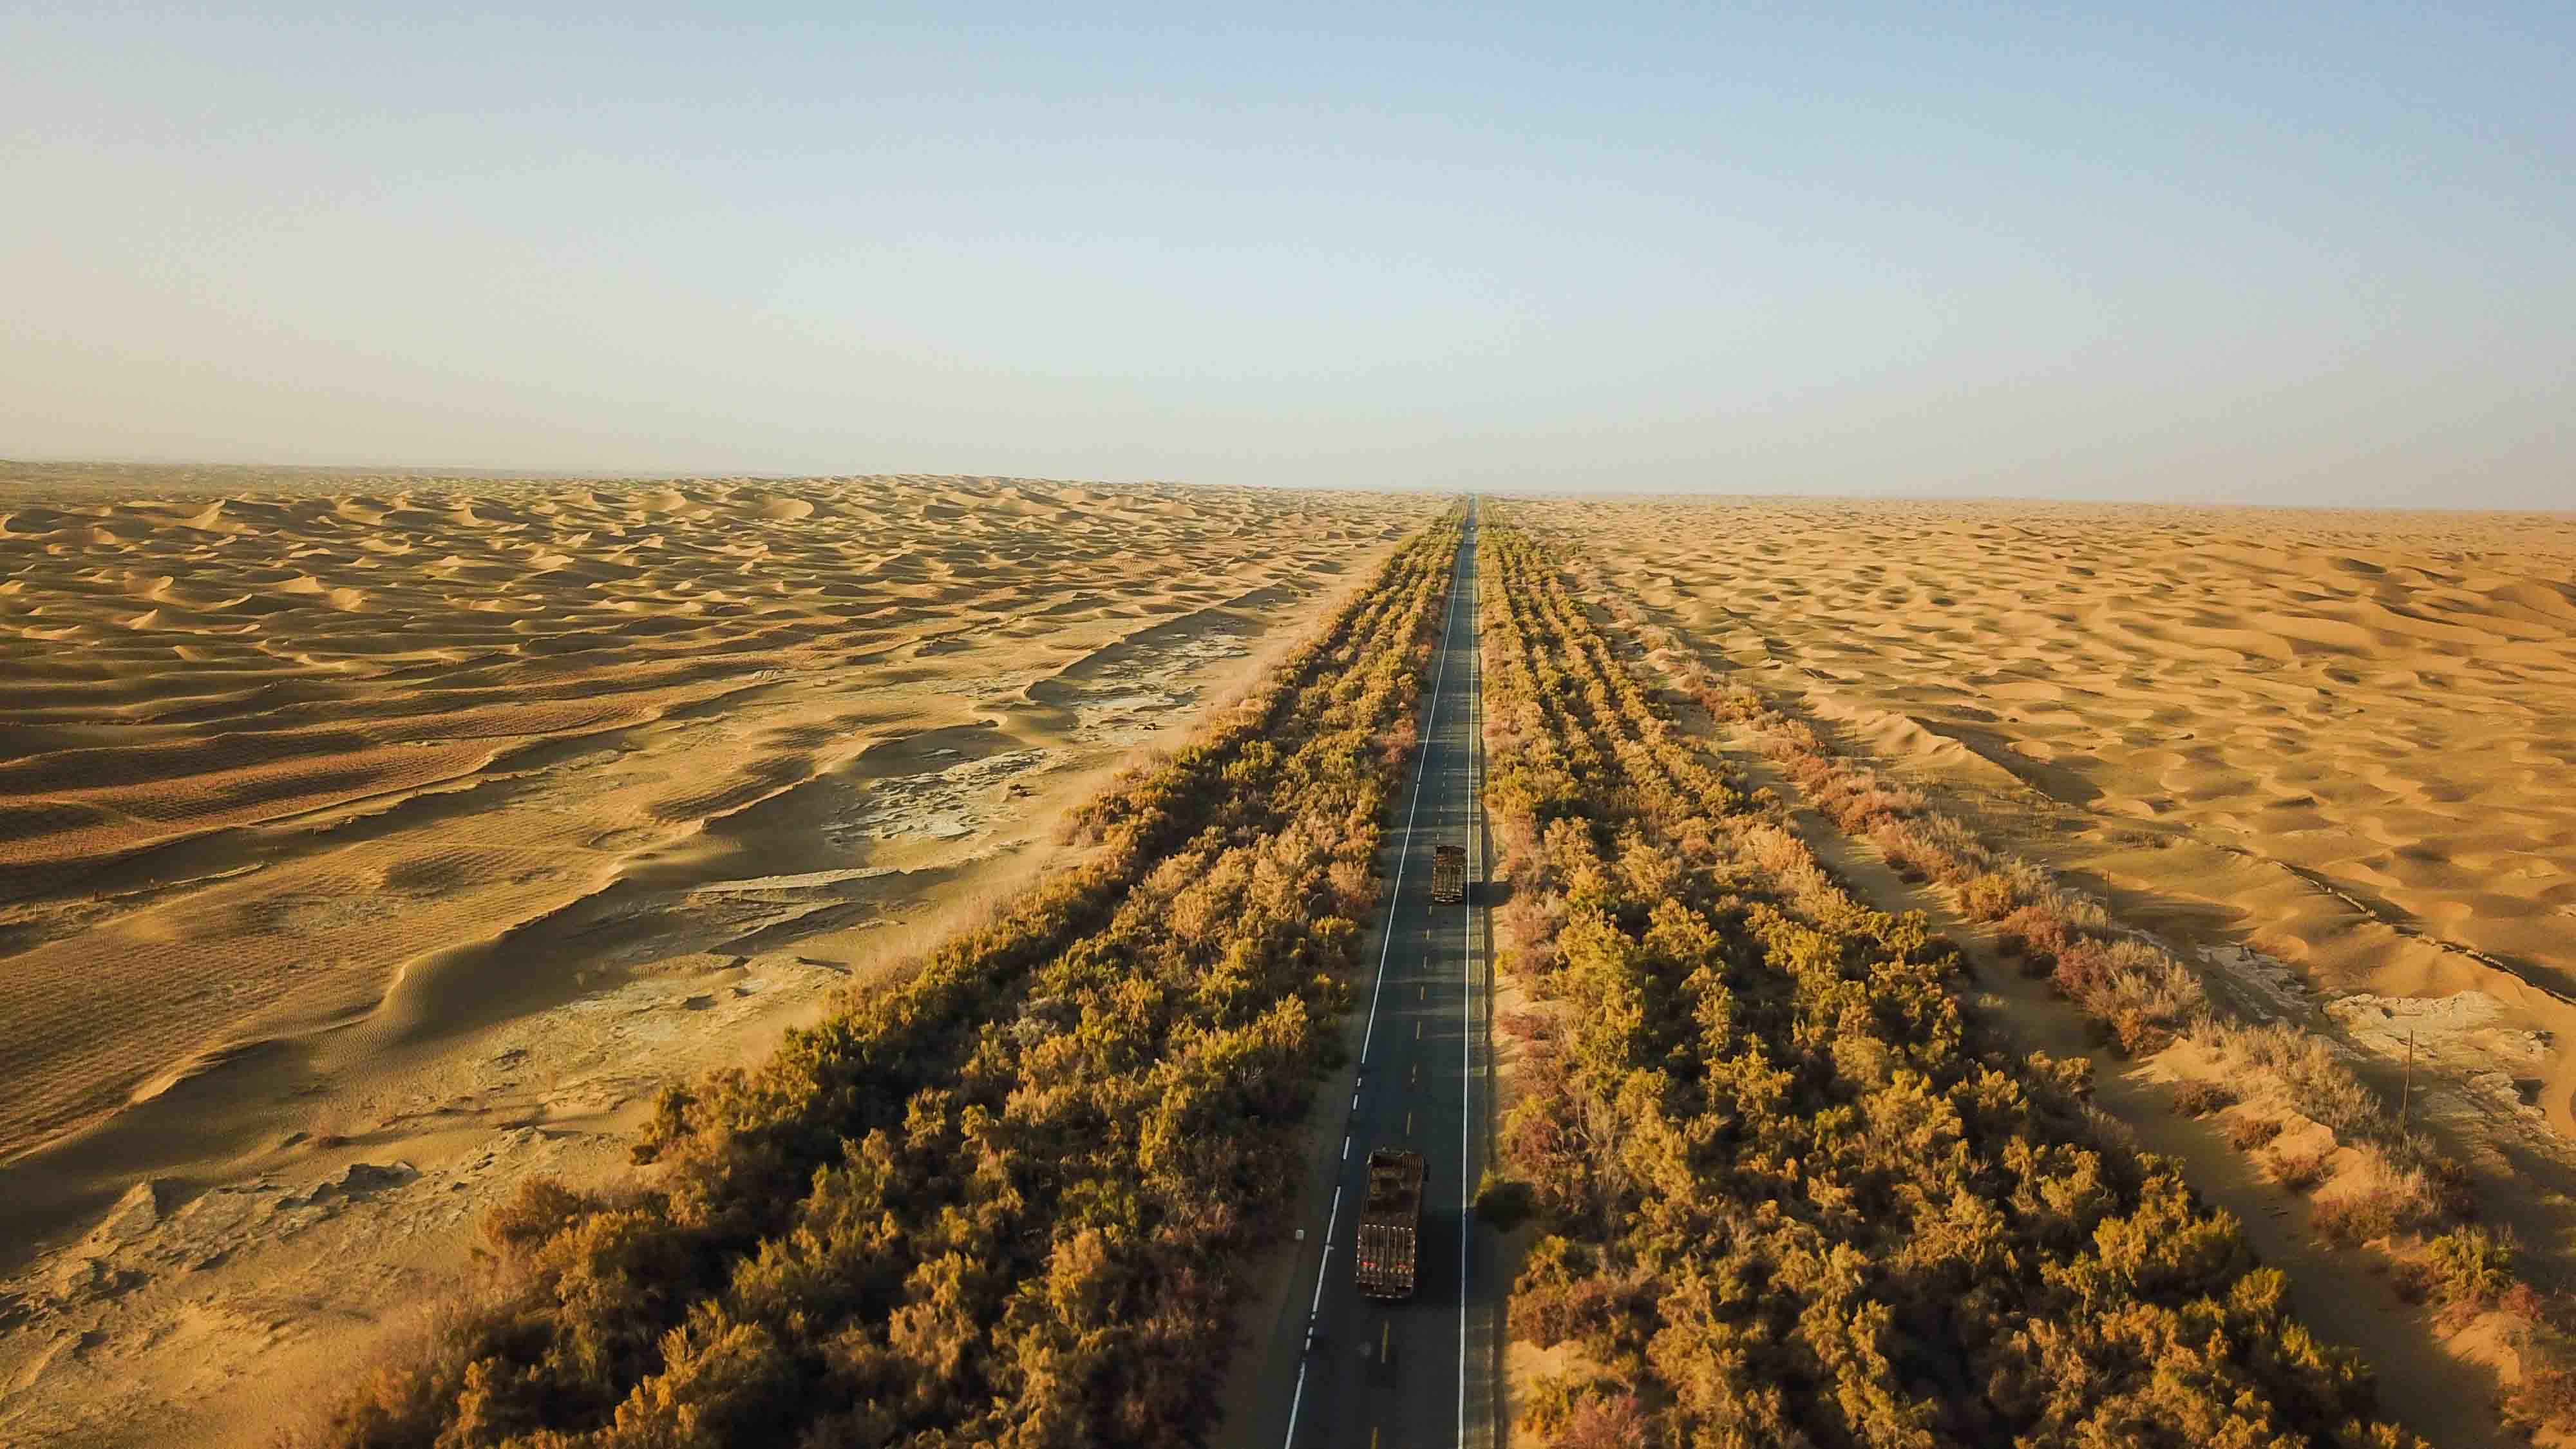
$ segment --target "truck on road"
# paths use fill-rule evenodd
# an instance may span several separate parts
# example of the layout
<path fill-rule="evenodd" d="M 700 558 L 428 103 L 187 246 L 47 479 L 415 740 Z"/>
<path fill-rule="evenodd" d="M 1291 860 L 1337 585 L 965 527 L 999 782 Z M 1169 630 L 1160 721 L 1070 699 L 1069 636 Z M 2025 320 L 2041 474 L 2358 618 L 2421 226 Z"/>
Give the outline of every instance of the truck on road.
<path fill-rule="evenodd" d="M 1368 1192 L 1358 1221 L 1355 1275 L 1359 1293 L 1381 1299 L 1409 1299 L 1416 1287 L 1420 1216 L 1426 1170 L 1423 1156 L 1416 1151 L 1378 1148 L 1368 1154 Z"/>
<path fill-rule="evenodd" d="M 1463 847 L 1451 845 L 1435 846 L 1431 890 L 1431 898 L 1435 903 L 1454 904 L 1464 900 L 1466 865 L 1466 852 Z"/>

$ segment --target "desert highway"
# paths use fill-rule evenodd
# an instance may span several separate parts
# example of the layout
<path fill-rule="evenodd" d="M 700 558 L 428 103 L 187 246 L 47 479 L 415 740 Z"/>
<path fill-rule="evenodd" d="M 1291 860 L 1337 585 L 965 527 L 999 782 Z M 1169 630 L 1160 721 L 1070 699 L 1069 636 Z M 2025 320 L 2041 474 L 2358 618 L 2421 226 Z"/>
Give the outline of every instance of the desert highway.
<path fill-rule="evenodd" d="M 1269 1331 L 1259 1420 L 1241 1427 L 1240 1442 L 1294 1449 L 1395 1449 L 1492 1443 L 1498 1291 L 1485 1234 L 1474 1231 L 1467 1211 L 1485 1162 L 1489 1130 L 1486 925 L 1479 893 L 1487 853 L 1481 811 L 1481 697 L 1475 600 L 1475 519 L 1471 506 L 1439 648 L 1427 667 L 1425 729 L 1406 790 L 1397 800 L 1376 971 L 1359 979 L 1354 1067 L 1326 1082 L 1325 1120 L 1348 1108 L 1340 1131 L 1328 1131 L 1301 1196 L 1295 1290 Z M 1366 1154 L 1382 1145 L 1418 1150 L 1428 1162 L 1417 1294 L 1392 1304 L 1359 1296 L 1351 1273 L 1354 1226 L 1365 1191 Z M 1467 902 L 1437 905 L 1430 898 L 1432 849 L 1444 843 L 1469 849 Z"/>

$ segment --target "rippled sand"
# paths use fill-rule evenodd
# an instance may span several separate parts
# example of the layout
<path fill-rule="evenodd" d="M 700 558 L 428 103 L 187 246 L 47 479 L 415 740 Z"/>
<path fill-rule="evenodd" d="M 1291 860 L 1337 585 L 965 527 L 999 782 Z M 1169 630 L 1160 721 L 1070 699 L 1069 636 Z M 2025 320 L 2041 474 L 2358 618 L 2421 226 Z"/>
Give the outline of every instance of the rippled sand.
<path fill-rule="evenodd" d="M 1440 505 L 1427 497 L 931 478 L 615 483 L 0 466 L 0 1147 L 0 1386 L 0 1438 L 255 1443 L 462 1257 L 475 1212 L 535 1170 L 597 1176 L 620 1159 L 619 1135 L 663 1082 L 733 1060 L 818 1010 L 831 989 L 926 941 L 1053 854 L 1052 820 L 1124 759 L 1187 725 Z"/>
<path fill-rule="evenodd" d="M 1777 668 L 1845 703 L 1897 713 L 2074 806 L 2223 842 L 2307 873 L 2391 920 L 2576 982 L 2576 517 L 1972 504 L 1752 502 L 1550 505 L 1539 516 L 1578 532 L 1623 585 L 1747 666 Z"/>

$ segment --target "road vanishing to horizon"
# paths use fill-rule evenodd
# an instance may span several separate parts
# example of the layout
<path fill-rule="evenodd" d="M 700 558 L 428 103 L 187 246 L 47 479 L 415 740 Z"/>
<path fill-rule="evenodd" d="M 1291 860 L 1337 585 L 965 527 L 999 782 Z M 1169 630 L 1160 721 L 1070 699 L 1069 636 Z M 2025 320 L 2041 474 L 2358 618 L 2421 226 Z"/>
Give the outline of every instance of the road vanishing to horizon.
<path fill-rule="evenodd" d="M 1490 1144 L 1488 929 L 1480 891 L 1487 855 L 1482 802 L 1480 638 L 1477 619 L 1476 514 L 1471 501 L 1437 651 L 1427 668 L 1423 737 L 1390 834 L 1395 847 L 1373 981 L 1360 982 L 1353 1063 L 1325 1085 L 1319 1111 L 1347 1113 L 1341 1132 L 1326 1131 L 1300 1200 L 1296 1265 L 1290 1294 L 1263 1330 L 1260 1417 L 1230 1439 L 1290 1449 L 1395 1449 L 1494 1443 L 1500 1283 L 1490 1242 L 1473 1228 L 1469 1208 Z M 1353 1273 L 1353 1246 L 1372 1148 L 1418 1150 L 1427 1161 L 1416 1293 L 1390 1303 L 1361 1296 Z M 1439 844 L 1468 849 L 1468 886 L 1463 903 L 1439 904 L 1431 899 L 1431 861 Z"/>

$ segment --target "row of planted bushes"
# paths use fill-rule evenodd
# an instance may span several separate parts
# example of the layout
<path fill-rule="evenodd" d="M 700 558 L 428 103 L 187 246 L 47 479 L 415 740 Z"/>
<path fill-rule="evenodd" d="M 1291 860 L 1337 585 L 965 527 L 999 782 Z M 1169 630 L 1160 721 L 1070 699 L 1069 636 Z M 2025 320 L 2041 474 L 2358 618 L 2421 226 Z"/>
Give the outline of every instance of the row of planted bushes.
<path fill-rule="evenodd" d="M 2500 1404 L 2509 1423 L 2532 1430 L 2576 1427 L 2576 1312 L 2515 1276 L 2512 1238 L 2476 1226 L 2477 1206 L 2469 1173 L 2421 1134 L 2405 1131 L 2384 1097 L 2360 1080 L 2322 1039 L 2281 1022 L 2247 1023 L 2206 993 L 2200 978 L 2157 941 L 2119 927 L 2100 900 L 2057 881 L 2043 866 L 1988 845 L 1960 820 L 1931 807 L 1923 794 L 1832 746 L 1813 726 L 1749 687 L 1721 683 L 1672 630 L 1644 621 L 1621 599 L 1600 600 L 1605 612 L 1663 662 L 1674 683 L 1713 716 L 1743 725 L 1809 804 L 1848 836 L 1869 842 L 1907 881 L 1945 886 L 1966 918 L 1995 926 L 1999 947 L 2092 1018 L 2106 1040 L 2130 1055 L 2150 1054 L 2181 1038 L 2210 1053 L 2234 1085 L 2202 1081 L 2177 1094 L 2177 1109 L 2201 1116 L 2240 1101 L 2240 1092 L 2271 1092 L 2354 1148 L 2360 1161 L 2310 1215 L 2322 1237 L 2347 1249 L 2406 1233 L 2431 1235 L 2391 1245 L 2400 1291 L 2441 1302 L 2453 1327 L 2484 1310 L 2502 1308 L 2514 1324 L 2523 1370 Z M 2231 1145 L 2260 1159 L 2282 1186 L 2302 1192 L 2324 1180 L 2328 1150 L 2262 1151 L 2280 1131 L 2272 1118 L 2243 1115 L 2226 1132 Z"/>
<path fill-rule="evenodd" d="M 1705 708 L 1751 727 L 1764 750 L 1839 829 L 1873 844 L 1906 880 L 1949 886 L 1967 919 L 1995 925 L 2001 948 L 2083 1010 L 2124 1053 L 2147 1056 L 2184 1037 L 2210 1049 L 2240 1082 L 2271 1085 L 2307 1116 L 2355 1143 L 2367 1159 L 2372 1190 L 2343 1195 L 2320 1219 L 2329 1236 L 2347 1243 L 2463 1217 L 2473 1210 L 2466 1173 L 2421 1136 L 2403 1132 L 2385 1103 L 2320 1041 L 2283 1024 L 2249 1025 L 2231 1020 L 2207 995 L 2197 975 L 2155 940 L 2119 929 L 2099 900 L 2063 886 L 2041 867 L 1988 846 L 1956 818 L 1930 809 L 1919 791 L 1889 783 L 1873 769 L 1830 748 L 1806 721 L 1793 719 L 1742 686 L 1720 689 L 1703 677 L 1695 691 Z"/>
<path fill-rule="evenodd" d="M 1129 777 L 1078 814 L 1089 857 L 782 1047 L 762 1066 L 666 1094 L 636 1156 L 657 1165 L 617 1192 L 577 1192 L 539 1181 L 487 1222 L 493 1281 L 453 1309 L 422 1353 L 384 1372 L 330 1416 L 325 1441 L 365 1446 L 1189 1444 L 1205 1438 L 1242 1254 L 1278 1232 L 1295 1131 L 1345 1000 L 1386 806 L 1415 740 L 1419 676 L 1443 619 L 1460 533 L 1454 517 L 1413 540 L 1248 702 L 1187 747 Z"/>
<path fill-rule="evenodd" d="M 1523 1430 L 1556 1445 L 1934 1445 L 1958 1443 L 2401 1444 L 2411 1437 L 2374 1417 L 2370 1377 L 2350 1355 L 2321 1345 L 2286 1311 L 2284 1278 L 2257 1265 L 2232 1219 L 2199 1207 L 2171 1163 L 2135 1154 L 2089 1104 L 2087 1064 L 2016 1056 L 1963 1017 L 1954 991 L 1962 961 L 1914 915 L 1894 917 L 1862 907 L 1675 730 L 1524 534 L 1491 518 L 1482 531 L 1489 789 L 1510 897 L 1501 919 L 1514 981 L 1539 1003 L 1499 1023 L 1522 1040 L 1501 1152 L 1544 1220 L 1511 1303 L 1516 1337 L 1581 1346 L 1577 1366 L 1534 1386 Z"/>

